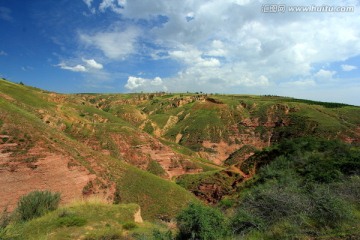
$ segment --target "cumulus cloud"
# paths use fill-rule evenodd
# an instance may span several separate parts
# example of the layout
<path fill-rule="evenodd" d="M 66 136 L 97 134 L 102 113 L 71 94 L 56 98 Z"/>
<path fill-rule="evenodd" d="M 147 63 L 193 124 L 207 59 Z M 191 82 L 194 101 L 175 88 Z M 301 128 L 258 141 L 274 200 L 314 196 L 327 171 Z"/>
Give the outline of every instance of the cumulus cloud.
<path fill-rule="evenodd" d="M 267 14 L 260 12 L 264 1 L 256 0 L 216 0 L 212 1 L 202 0 L 191 0 L 177 1 L 159 0 L 155 2 L 151 0 L 136 0 L 128 1 L 102 0 L 99 6 L 100 13 L 109 10 L 121 14 L 121 18 L 133 23 L 131 27 L 125 29 L 111 28 L 91 34 L 81 34 L 80 38 L 83 43 L 100 50 L 110 59 L 123 61 L 131 54 L 138 53 L 143 55 L 146 47 L 146 53 L 153 61 L 168 59 L 179 64 L 179 71 L 162 79 L 162 85 L 173 91 L 189 90 L 218 91 L 228 92 L 250 88 L 266 88 L 276 90 L 276 86 L 313 86 L 317 84 L 324 84 L 335 77 L 336 71 L 318 68 L 333 62 L 343 61 L 360 55 L 360 29 L 357 25 L 360 20 L 360 15 L 355 13 L 295 13 Z M 125 87 L 130 90 L 141 88 L 145 91 L 153 86 L 150 79 L 129 77 Z M 310 5 L 307 0 L 295 0 L 290 3 L 296 5 Z M 314 5 L 329 4 L 324 0 L 317 0 L 310 3 Z M 343 1 L 345 5 L 358 5 L 357 1 Z M 355 69 L 344 65 L 343 72 Z M 145 26 L 136 27 L 139 22 L 150 23 Z"/>
<path fill-rule="evenodd" d="M 244 0 L 224 1 L 195 1 L 176 2 L 160 1 L 155 5 L 148 1 L 135 1 L 128 2 L 122 13 L 125 17 L 137 19 L 150 19 L 158 15 L 168 16 L 168 21 L 161 26 L 149 30 L 148 35 L 164 49 L 169 49 L 166 56 L 182 64 L 183 68 L 178 74 L 169 78 L 177 79 L 190 87 L 198 85 L 211 86 L 217 82 L 226 83 L 230 90 L 235 86 L 268 86 L 285 82 L 289 82 L 289 79 L 305 79 L 311 75 L 315 65 L 327 63 L 346 59 L 360 54 L 360 32 L 355 25 L 355 18 L 360 21 L 360 17 L 351 13 L 345 14 L 301 14 L 285 13 L 280 16 L 276 14 L 261 14 L 261 2 Z M 332 79 L 337 72 L 318 69 L 314 77 L 319 80 Z M 295 80 L 292 84 L 297 85 L 310 86 L 316 83 L 312 80 Z M 296 4 L 309 4 L 305 1 L 297 1 Z M 338 43 L 335 50 L 333 45 L 334 42 Z M 324 3 L 318 0 L 316 4 Z"/>
<path fill-rule="evenodd" d="M 61 63 L 57 65 L 62 69 L 71 71 L 76 72 L 86 72 L 87 70 L 85 66 L 79 64 L 74 66 L 69 66 L 64 63 Z"/>
<path fill-rule="evenodd" d="M 81 59 L 84 61 L 82 62 L 85 62 L 89 68 L 98 69 L 98 70 L 103 69 L 103 65 L 99 63 L 98 63 L 93 59 L 83 59 L 85 58 Z"/>
<path fill-rule="evenodd" d="M 142 90 L 151 91 L 165 91 L 168 89 L 167 88 L 163 83 L 162 79 L 160 77 L 156 77 L 153 79 L 147 79 L 138 77 L 130 76 L 129 75 L 126 86 L 124 87 L 132 91 L 144 91 Z"/>
<path fill-rule="evenodd" d="M 69 64 L 62 62 L 56 66 L 60 67 L 62 69 L 71 71 L 76 72 L 89 72 L 93 73 L 97 72 L 97 74 L 99 74 L 99 70 L 103 69 L 103 65 L 97 62 L 93 59 L 88 59 L 82 58 L 82 61 L 87 65 L 77 64 Z M 76 63 L 76 61 L 71 61 L 74 63 L 74 62 Z"/>
<path fill-rule="evenodd" d="M 316 73 L 315 74 L 314 76 L 318 79 L 323 80 L 325 80 L 332 79 L 333 77 L 336 73 L 336 71 L 331 71 L 327 70 L 321 69 Z"/>
<path fill-rule="evenodd" d="M 116 27 L 103 32 L 102 31 L 91 35 L 85 34 L 80 34 L 80 41 L 89 46 L 93 47 L 102 51 L 104 55 L 111 59 L 118 60 L 123 60 L 129 55 L 135 52 L 136 48 L 135 46 L 136 42 L 139 32 L 136 28 L 130 27 L 124 30 L 122 30 Z"/>
<path fill-rule="evenodd" d="M 170 51 L 168 54 L 169 54 L 170 58 L 175 59 L 179 61 L 181 61 L 190 66 L 205 67 L 216 67 L 220 66 L 220 62 L 218 59 L 211 57 L 205 57 L 201 54 L 203 53 L 197 49 L 193 47 L 186 46 L 183 50 Z"/>
<path fill-rule="evenodd" d="M 357 66 L 349 65 L 343 64 L 345 65 L 341 65 L 342 70 L 345 71 L 351 71 L 357 69 Z"/>

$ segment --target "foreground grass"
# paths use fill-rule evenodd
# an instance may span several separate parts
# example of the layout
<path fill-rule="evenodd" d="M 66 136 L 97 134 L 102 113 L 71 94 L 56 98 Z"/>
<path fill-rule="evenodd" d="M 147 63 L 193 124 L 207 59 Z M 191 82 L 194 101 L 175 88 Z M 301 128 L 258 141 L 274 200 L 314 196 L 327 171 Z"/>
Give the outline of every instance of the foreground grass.
<path fill-rule="evenodd" d="M 149 173 L 140 170 L 134 167 L 129 167 L 122 177 L 118 184 L 124 191 L 120 192 L 121 202 L 128 203 L 136 202 L 141 206 L 144 219 L 152 220 L 157 219 L 169 220 L 175 217 L 177 213 L 191 202 L 198 202 L 198 200 L 188 191 L 172 182 L 165 181 L 161 178 Z"/>
<path fill-rule="evenodd" d="M 14 222 L 7 227 L 4 236 L 0 235 L 0 239 L 20 239 L 36 240 L 43 239 L 62 239 L 124 239 L 137 239 L 142 237 L 146 239 L 151 239 L 153 231 L 156 229 L 162 230 L 166 228 L 162 225 L 147 222 L 141 223 L 134 223 L 134 213 L 139 210 L 139 205 L 135 204 L 124 204 L 116 205 L 106 204 L 99 201 L 88 201 L 86 202 L 76 202 L 62 207 L 39 218 L 23 223 Z"/>

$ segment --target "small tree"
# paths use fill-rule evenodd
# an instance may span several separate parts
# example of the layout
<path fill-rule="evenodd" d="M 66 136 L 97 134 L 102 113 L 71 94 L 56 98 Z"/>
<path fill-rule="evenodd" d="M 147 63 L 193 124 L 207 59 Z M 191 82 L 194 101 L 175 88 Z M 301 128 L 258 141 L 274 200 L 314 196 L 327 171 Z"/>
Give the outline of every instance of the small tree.
<path fill-rule="evenodd" d="M 60 193 L 52 193 L 49 191 L 33 191 L 28 194 L 21 197 L 17 205 L 17 212 L 21 221 L 27 221 L 32 219 L 43 215 L 50 211 L 56 210 L 59 204 L 60 200 Z"/>
<path fill-rule="evenodd" d="M 191 203 L 188 207 L 181 212 L 177 217 L 177 224 L 180 231 L 179 234 L 180 239 L 202 239 L 207 240 L 218 239 L 222 239 L 227 233 L 227 227 L 226 223 L 225 218 L 222 213 L 218 210 L 204 205 Z"/>

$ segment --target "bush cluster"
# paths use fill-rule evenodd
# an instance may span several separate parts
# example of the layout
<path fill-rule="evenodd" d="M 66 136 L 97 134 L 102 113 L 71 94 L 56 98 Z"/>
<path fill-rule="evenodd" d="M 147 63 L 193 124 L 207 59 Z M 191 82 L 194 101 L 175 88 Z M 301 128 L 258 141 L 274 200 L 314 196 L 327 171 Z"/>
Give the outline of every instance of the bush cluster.
<path fill-rule="evenodd" d="M 240 198 L 235 216 L 231 219 L 231 226 L 234 233 L 241 235 L 256 231 L 268 234 L 272 237 L 293 238 L 304 234 L 317 235 L 322 232 L 338 229 L 350 222 L 356 217 L 354 213 L 360 206 L 358 201 L 360 192 L 360 181 L 358 175 L 360 167 L 360 150 L 336 141 L 328 141 L 311 138 L 304 138 L 293 140 L 288 140 L 279 145 L 257 154 L 264 158 L 264 154 L 274 159 L 268 164 L 259 169 L 254 181 L 244 192 Z"/>
<path fill-rule="evenodd" d="M 22 196 L 18 202 L 16 211 L 20 220 L 23 221 L 27 221 L 37 217 L 43 216 L 45 214 L 50 211 L 56 210 L 59 204 L 60 200 L 60 193 L 53 193 L 49 191 L 33 191 L 26 195 Z"/>
<path fill-rule="evenodd" d="M 322 140 L 311 138 L 300 138 L 302 139 L 288 140 L 278 145 L 257 153 L 252 157 L 253 163 L 261 161 L 263 165 L 253 179 L 243 186 L 239 197 L 233 197 L 236 207 L 231 209 L 235 212 L 226 218 L 220 211 L 213 208 L 200 205 L 192 204 L 179 215 L 177 219 L 180 232 L 180 239 L 296 239 L 304 239 L 328 236 L 360 236 L 353 231 L 358 227 L 360 205 L 359 201 L 360 195 L 360 152 L 359 148 L 335 141 Z"/>
<path fill-rule="evenodd" d="M 226 220 L 223 214 L 217 209 L 199 204 L 192 203 L 177 216 L 177 222 L 180 233 L 179 234 L 179 239 L 200 239 L 213 240 L 221 239 L 227 235 L 227 225 Z"/>

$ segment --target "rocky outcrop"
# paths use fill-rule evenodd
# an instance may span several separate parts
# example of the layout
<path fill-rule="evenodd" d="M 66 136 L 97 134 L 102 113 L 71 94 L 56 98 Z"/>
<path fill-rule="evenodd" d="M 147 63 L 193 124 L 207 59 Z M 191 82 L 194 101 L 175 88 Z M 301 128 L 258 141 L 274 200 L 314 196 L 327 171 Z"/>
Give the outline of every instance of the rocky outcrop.
<path fill-rule="evenodd" d="M 141 209 L 140 206 L 137 212 L 135 212 L 134 217 L 134 222 L 137 223 L 143 223 L 143 220 L 141 214 Z"/>

